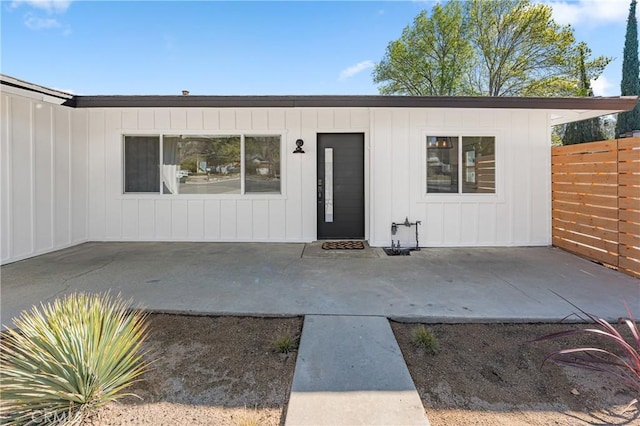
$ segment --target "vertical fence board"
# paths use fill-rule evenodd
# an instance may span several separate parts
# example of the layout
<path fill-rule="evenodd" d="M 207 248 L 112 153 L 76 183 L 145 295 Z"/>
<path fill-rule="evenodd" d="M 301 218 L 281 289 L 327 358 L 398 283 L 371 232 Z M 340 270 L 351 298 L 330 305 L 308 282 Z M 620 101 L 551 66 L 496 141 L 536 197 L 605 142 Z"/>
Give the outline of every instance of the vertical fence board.
<path fill-rule="evenodd" d="M 618 159 L 619 209 L 619 262 L 618 266 L 621 271 L 640 278 L 640 138 L 620 139 L 617 148 Z"/>

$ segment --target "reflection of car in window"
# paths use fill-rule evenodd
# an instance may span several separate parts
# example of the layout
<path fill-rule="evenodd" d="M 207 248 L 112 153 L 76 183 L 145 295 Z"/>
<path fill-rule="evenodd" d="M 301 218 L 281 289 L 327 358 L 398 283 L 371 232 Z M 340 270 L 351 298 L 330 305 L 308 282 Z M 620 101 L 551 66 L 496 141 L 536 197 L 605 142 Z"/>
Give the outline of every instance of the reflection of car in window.
<path fill-rule="evenodd" d="M 189 173 L 187 170 L 178 170 L 177 173 L 177 177 L 180 178 L 184 178 L 188 177 Z"/>

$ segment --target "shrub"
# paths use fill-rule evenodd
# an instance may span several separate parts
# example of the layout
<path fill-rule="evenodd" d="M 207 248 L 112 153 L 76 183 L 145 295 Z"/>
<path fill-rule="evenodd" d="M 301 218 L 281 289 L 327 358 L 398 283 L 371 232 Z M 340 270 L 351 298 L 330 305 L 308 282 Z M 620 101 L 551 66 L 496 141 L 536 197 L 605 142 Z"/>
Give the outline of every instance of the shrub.
<path fill-rule="evenodd" d="M 274 351 L 279 353 L 288 354 L 296 349 L 296 339 L 288 335 L 284 335 L 277 338 L 274 343 Z"/>
<path fill-rule="evenodd" d="M 426 353 L 431 354 L 436 354 L 438 349 L 438 343 L 436 337 L 432 331 L 423 325 L 419 325 L 412 330 L 411 335 L 411 341 L 415 347 L 422 350 Z"/>
<path fill-rule="evenodd" d="M 236 426 L 261 426 L 261 423 L 257 415 L 253 414 L 254 415 L 246 415 L 241 418 L 237 421 Z"/>
<path fill-rule="evenodd" d="M 593 346 L 562 349 L 551 352 L 542 363 L 549 361 L 559 364 L 608 374 L 640 395 L 640 332 L 637 324 L 629 307 L 625 304 L 629 318 L 618 318 L 618 325 L 629 329 L 631 337 L 631 342 L 627 342 L 622 334 L 611 324 L 605 320 L 583 311 L 572 304 L 583 314 L 575 314 L 580 318 L 591 323 L 595 328 L 576 329 L 564 331 L 543 336 L 533 341 L 551 340 L 560 339 L 564 337 L 579 335 L 588 335 L 595 339 Z M 638 402 L 637 398 L 631 402 L 629 406 Z"/>
<path fill-rule="evenodd" d="M 0 413 L 5 424 L 79 424 L 97 408 L 112 400 L 125 395 L 123 391 L 144 372 L 146 364 L 141 346 L 147 335 L 146 315 L 139 311 L 130 311 L 131 301 L 125 303 L 120 296 L 113 298 L 108 295 L 92 295 L 80 293 L 71 295 L 23 313 L 12 321 L 16 329 L 4 331 L 0 343 L 0 359 L 2 366 L 0 377 Z"/>

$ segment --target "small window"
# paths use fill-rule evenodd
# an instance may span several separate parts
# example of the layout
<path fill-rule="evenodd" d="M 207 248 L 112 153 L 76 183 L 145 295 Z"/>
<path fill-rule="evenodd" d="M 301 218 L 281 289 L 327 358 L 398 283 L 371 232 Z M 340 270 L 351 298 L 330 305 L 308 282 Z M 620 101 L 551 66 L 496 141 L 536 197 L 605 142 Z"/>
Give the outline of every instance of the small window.
<path fill-rule="evenodd" d="M 245 193 L 280 193 L 280 136 L 245 136 Z"/>
<path fill-rule="evenodd" d="M 164 194 L 239 194 L 241 190 L 241 182 L 240 178 L 241 170 L 241 136 L 204 136 L 200 135 L 188 136 L 181 136 L 163 136 L 163 147 L 162 184 Z"/>
<path fill-rule="evenodd" d="M 495 137 L 455 136 L 428 136 L 426 141 L 427 149 L 427 193 L 495 193 Z"/>
<path fill-rule="evenodd" d="M 159 136 L 125 136 L 124 141 L 124 164 L 125 168 L 124 179 L 124 193 L 159 193 L 159 165 L 160 161 L 159 142 Z"/>

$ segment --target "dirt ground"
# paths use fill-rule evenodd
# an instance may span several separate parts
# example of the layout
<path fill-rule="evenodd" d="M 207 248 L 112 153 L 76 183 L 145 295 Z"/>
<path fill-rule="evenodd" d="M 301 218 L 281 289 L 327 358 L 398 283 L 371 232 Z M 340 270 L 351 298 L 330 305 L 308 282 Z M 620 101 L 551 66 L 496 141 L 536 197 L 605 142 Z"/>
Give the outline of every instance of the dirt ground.
<path fill-rule="evenodd" d="M 435 355 L 428 355 L 411 344 L 411 331 L 417 325 L 394 323 L 391 324 L 432 426 L 447 425 L 613 425 L 640 425 L 640 416 L 637 410 L 632 409 L 625 414 L 620 414 L 636 395 L 602 374 L 546 363 L 540 368 L 544 359 L 551 350 L 593 344 L 593 339 L 573 338 L 561 341 L 527 343 L 538 337 L 573 327 L 585 326 L 556 324 L 486 324 L 428 325 L 437 338 L 439 349 Z"/>
<path fill-rule="evenodd" d="M 199 317 L 198 316 L 150 315 L 150 335 L 147 346 L 151 349 L 150 357 L 157 359 L 140 381 L 129 390 L 140 398 L 128 397 L 105 407 L 93 422 L 97 426 L 126 425 L 279 425 L 289 396 L 295 365 L 296 351 L 283 355 L 274 350 L 274 342 L 282 336 L 300 337 L 303 318 Z"/>
<path fill-rule="evenodd" d="M 427 355 L 410 344 L 410 334 L 415 324 L 391 323 L 432 425 L 569 425 L 640 424 L 640 413 L 633 409 L 624 415 L 619 413 L 634 398 L 631 392 L 605 377 L 551 364 L 540 367 L 546 353 L 558 344 L 552 342 L 526 343 L 534 338 L 566 328 L 566 325 L 516 324 L 506 325 L 498 324 L 430 325 L 440 344 L 437 355 Z M 128 425 L 174 425 L 179 424 L 249 426 L 282 424 L 295 367 L 296 351 L 286 355 L 273 351 L 274 341 L 285 334 L 299 339 L 303 318 L 192 317 L 171 315 L 151 315 L 151 334 L 147 345 L 157 359 L 141 381 L 130 390 L 141 398 L 128 397 L 105 407 L 91 423 L 97 426 Z"/>

